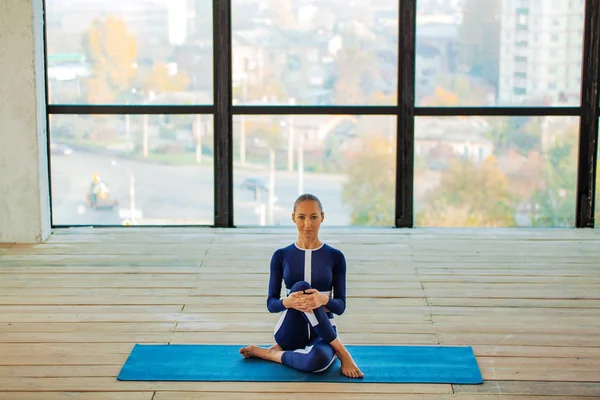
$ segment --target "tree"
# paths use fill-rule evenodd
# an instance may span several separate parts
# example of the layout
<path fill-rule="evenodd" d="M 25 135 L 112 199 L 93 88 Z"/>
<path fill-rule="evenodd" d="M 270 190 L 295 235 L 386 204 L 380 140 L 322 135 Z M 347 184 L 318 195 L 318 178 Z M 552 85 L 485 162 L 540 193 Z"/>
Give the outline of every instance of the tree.
<path fill-rule="evenodd" d="M 487 96 L 490 90 L 486 85 L 468 76 L 453 75 L 448 77 L 438 79 L 437 85 L 433 96 L 429 96 L 422 99 L 420 103 L 421 106 L 427 106 L 431 107 L 436 106 L 480 106 L 488 104 Z"/>
<path fill-rule="evenodd" d="M 517 117 L 502 117 L 498 118 L 492 118 L 488 120 L 490 124 L 490 129 L 483 135 L 487 138 L 492 141 L 496 154 L 502 155 L 514 150 L 525 156 L 532 151 L 541 151 L 541 128 L 539 119 L 535 118 Z"/>
<path fill-rule="evenodd" d="M 268 14 L 272 21 L 274 25 L 287 29 L 296 29 L 298 24 L 295 14 L 293 4 L 291 0 L 279 0 L 272 3 L 267 9 Z"/>
<path fill-rule="evenodd" d="M 532 226 L 555 227 L 563 227 L 574 226 L 575 221 L 577 168 L 578 156 L 578 123 L 567 128 L 561 137 L 557 139 L 546 155 L 545 164 L 542 174 L 542 183 L 537 188 L 532 198 L 532 203 L 534 207 L 532 222 Z"/>
<path fill-rule="evenodd" d="M 335 104 L 363 104 L 367 96 L 371 95 L 370 85 L 378 80 L 380 73 L 376 62 L 377 58 L 375 51 L 367 48 L 368 44 L 355 33 L 351 31 L 343 33 L 343 49 L 337 54 L 336 63 L 337 76 L 334 84 L 335 100 Z"/>
<path fill-rule="evenodd" d="M 269 99 L 274 98 L 277 100 L 287 99 L 288 95 L 286 89 L 281 80 L 273 76 L 269 76 L 268 78 L 259 83 L 250 84 L 246 81 L 244 81 L 240 84 L 233 87 L 233 98 L 237 101 L 244 103 L 261 100 L 264 96 Z"/>
<path fill-rule="evenodd" d="M 366 134 L 358 139 L 355 145 L 356 150 L 348 166 L 348 179 L 343 188 L 343 203 L 349 205 L 351 209 L 351 222 L 355 225 L 382 226 L 394 225 L 394 206 L 396 162 L 395 158 L 394 143 L 385 136 L 376 132 Z"/>
<path fill-rule="evenodd" d="M 386 94 L 380 91 L 369 94 L 366 104 L 373 105 L 388 105 L 397 103 L 397 90 L 389 94 Z"/>
<path fill-rule="evenodd" d="M 426 97 L 422 100 L 420 105 L 426 107 L 447 106 L 455 106 L 459 103 L 459 98 L 457 94 L 442 87 L 436 86 L 434 96 Z"/>
<path fill-rule="evenodd" d="M 520 199 L 526 204 L 530 204 L 533 195 L 540 185 L 543 185 L 542 174 L 545 167 L 545 161 L 543 155 L 537 151 L 532 151 L 525 157 L 520 152 L 513 148 L 503 157 L 505 168 L 505 172 L 510 182 L 510 189 L 515 198 Z"/>
<path fill-rule="evenodd" d="M 143 79 L 143 87 L 147 92 L 152 91 L 156 93 L 163 93 L 185 91 L 189 84 L 190 80 L 188 76 L 184 73 L 180 72 L 173 74 L 170 73 L 167 65 L 161 62 L 157 62 L 152 69 Z"/>
<path fill-rule="evenodd" d="M 463 19 L 459 29 L 459 58 L 462 64 L 469 67 L 470 74 L 483 78 L 497 90 L 499 81 L 500 31 L 500 0 L 466 0 L 463 9 Z"/>
<path fill-rule="evenodd" d="M 88 102 L 93 103 L 110 103 L 125 97 L 129 94 L 137 77 L 136 59 L 137 53 L 135 38 L 129 33 L 123 20 L 109 15 L 106 19 L 95 19 L 83 38 L 83 46 L 88 60 L 91 64 L 91 75 L 86 82 Z"/>
<path fill-rule="evenodd" d="M 365 66 L 368 62 L 367 55 L 356 48 L 350 48 L 341 51 L 336 61 L 338 76 L 335 82 L 334 88 L 335 92 L 335 104 L 359 104 L 363 102 L 365 97 L 365 93 L 362 87 L 362 79 Z"/>
<path fill-rule="evenodd" d="M 508 180 L 500 168 L 495 157 L 491 156 L 479 166 L 463 160 L 454 161 L 450 169 L 442 176 L 439 186 L 432 190 L 429 197 L 432 199 L 417 216 L 417 224 L 423 226 L 451 226 L 474 227 L 501 227 L 514 226 L 515 204 L 508 186 Z"/>

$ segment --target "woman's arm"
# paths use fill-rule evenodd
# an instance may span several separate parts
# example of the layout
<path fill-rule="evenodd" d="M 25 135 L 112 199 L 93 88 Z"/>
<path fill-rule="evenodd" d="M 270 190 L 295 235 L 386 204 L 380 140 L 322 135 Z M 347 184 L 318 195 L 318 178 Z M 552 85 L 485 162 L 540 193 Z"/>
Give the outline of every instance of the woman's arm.
<path fill-rule="evenodd" d="M 346 261 L 343 253 L 339 251 L 333 271 L 333 295 L 324 306 L 333 313 L 339 315 L 344 313 L 346 306 Z"/>
<path fill-rule="evenodd" d="M 272 313 L 277 313 L 287 309 L 280 298 L 283 275 L 282 255 L 280 250 L 277 250 L 272 257 L 270 265 L 270 275 L 268 292 L 267 305 L 268 311 Z"/>

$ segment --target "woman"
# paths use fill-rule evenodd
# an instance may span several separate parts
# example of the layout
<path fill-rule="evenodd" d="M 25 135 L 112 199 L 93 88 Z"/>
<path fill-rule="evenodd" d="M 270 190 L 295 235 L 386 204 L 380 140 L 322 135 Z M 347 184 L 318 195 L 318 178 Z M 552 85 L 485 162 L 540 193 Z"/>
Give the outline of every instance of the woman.
<path fill-rule="evenodd" d="M 275 344 L 268 349 L 251 345 L 239 351 L 245 357 L 256 357 L 284 364 L 296 369 L 309 372 L 320 372 L 326 370 L 338 357 L 341 362 L 341 372 L 348 377 L 362 378 L 363 374 L 355 363 L 348 351 L 338 338 L 333 314 L 341 315 L 345 311 L 346 303 L 346 264 L 344 255 L 340 251 L 321 242 L 318 237 L 319 228 L 325 216 L 320 200 L 315 195 L 303 194 L 295 201 L 292 218 L 298 228 L 298 238 L 296 243 L 276 251 L 271 260 L 267 308 L 271 313 L 282 313 L 274 331 Z M 280 300 L 282 279 L 285 282 L 288 296 Z"/>

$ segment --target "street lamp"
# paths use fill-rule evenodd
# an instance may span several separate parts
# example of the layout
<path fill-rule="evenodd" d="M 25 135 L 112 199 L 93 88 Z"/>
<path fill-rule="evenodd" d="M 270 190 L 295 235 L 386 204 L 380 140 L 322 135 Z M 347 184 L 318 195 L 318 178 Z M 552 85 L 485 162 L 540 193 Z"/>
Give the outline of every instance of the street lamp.
<path fill-rule="evenodd" d="M 304 192 L 304 162 L 303 158 L 304 154 L 304 141 L 305 139 L 304 134 L 300 134 L 298 140 L 298 196 L 302 195 Z"/>
<path fill-rule="evenodd" d="M 293 172 L 294 168 L 294 145 L 295 137 L 294 139 L 295 134 L 294 125 L 294 116 L 289 114 L 289 119 L 288 142 L 288 172 Z M 289 105 L 296 105 L 296 99 L 291 97 L 288 101 Z M 286 122 L 282 122 L 282 126 L 287 126 Z"/>
<path fill-rule="evenodd" d="M 197 114 L 195 120 L 192 124 L 193 135 L 195 139 L 196 143 L 196 163 L 201 165 L 202 161 L 202 136 L 205 128 L 202 119 L 201 115 Z"/>
<path fill-rule="evenodd" d="M 305 134 L 301 132 L 297 134 L 295 133 L 293 116 L 289 116 L 289 120 L 288 141 L 288 172 L 294 172 L 294 144 L 297 144 L 297 161 L 298 183 L 298 195 L 304 194 L 304 188 L 303 184 L 304 180 L 304 150 Z M 288 125 L 285 121 L 281 121 L 280 125 L 283 129 Z M 294 104 L 293 98 L 291 99 L 289 104 Z"/>
<path fill-rule="evenodd" d="M 118 165 L 129 174 L 129 188 L 130 218 L 132 221 L 135 220 L 135 178 L 134 174 L 131 169 L 127 168 L 120 165 L 114 160 L 112 160 L 111 163 L 114 167 Z"/>
<path fill-rule="evenodd" d="M 132 147 L 131 138 L 131 129 L 130 114 L 126 114 L 125 117 L 125 129 L 126 143 L 126 147 L 128 152 L 131 151 Z M 137 89 L 132 87 L 131 92 L 131 97 L 133 100 L 137 94 Z M 131 101 L 128 99 L 126 103 L 128 107 L 131 103 Z M 134 68 L 137 68 L 137 64 L 134 64 Z"/>

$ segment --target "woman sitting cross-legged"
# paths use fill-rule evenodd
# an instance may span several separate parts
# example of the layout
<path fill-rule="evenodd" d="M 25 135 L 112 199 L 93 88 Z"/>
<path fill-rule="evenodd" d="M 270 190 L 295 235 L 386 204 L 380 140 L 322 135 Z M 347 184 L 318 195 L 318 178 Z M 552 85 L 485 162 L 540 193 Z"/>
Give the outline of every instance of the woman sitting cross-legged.
<path fill-rule="evenodd" d="M 269 287 L 267 307 L 271 313 L 282 313 L 274 329 L 275 344 L 268 349 L 252 345 L 240 349 L 240 353 L 245 357 L 256 357 L 280 363 L 302 371 L 311 372 L 326 371 L 338 357 L 341 363 L 341 372 L 348 377 L 362 378 L 363 374 L 338 336 L 333 314 L 341 315 L 346 309 L 346 262 L 342 252 L 321 242 L 318 236 L 319 228 L 325 216 L 320 200 L 314 195 L 306 194 L 299 197 L 295 202 L 292 217 L 298 229 L 298 238 L 296 243 L 276 251 L 271 258 Z M 282 280 L 285 282 L 288 296 L 281 300 L 280 296 Z"/>

